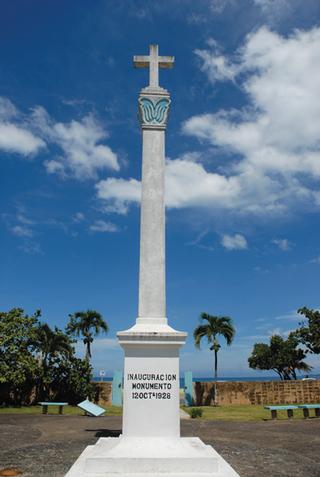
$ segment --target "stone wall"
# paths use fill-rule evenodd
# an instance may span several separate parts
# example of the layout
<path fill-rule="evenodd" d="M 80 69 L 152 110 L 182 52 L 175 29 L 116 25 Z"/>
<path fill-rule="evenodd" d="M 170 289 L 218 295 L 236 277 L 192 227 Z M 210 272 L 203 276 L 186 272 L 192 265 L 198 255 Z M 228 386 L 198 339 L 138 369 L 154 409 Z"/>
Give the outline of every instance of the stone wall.
<path fill-rule="evenodd" d="M 99 405 L 105 405 L 103 406 L 111 405 L 112 403 L 112 382 L 93 382 L 92 384 L 93 384 L 95 389 L 94 398 L 94 402 Z"/>
<path fill-rule="evenodd" d="M 259 382 L 217 382 L 217 400 L 219 405 L 242 405 L 246 404 L 261 405 L 273 404 L 276 405 L 287 404 L 320 403 L 320 380 L 315 381 L 281 381 Z M 194 385 L 194 391 L 195 405 L 212 405 L 214 398 L 214 382 L 196 382 Z"/>

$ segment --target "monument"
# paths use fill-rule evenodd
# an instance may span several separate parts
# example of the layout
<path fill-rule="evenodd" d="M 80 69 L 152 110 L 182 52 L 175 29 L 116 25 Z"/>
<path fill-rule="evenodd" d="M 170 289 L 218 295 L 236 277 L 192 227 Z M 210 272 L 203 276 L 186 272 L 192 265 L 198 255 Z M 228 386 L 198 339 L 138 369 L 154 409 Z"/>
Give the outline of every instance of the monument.
<path fill-rule="evenodd" d="M 199 438 L 180 438 L 179 385 L 179 350 L 185 342 L 187 334 L 175 330 L 169 326 L 166 314 L 165 281 L 165 206 L 164 202 L 165 134 L 170 104 L 170 96 L 168 91 L 159 86 L 159 68 L 172 68 L 175 58 L 168 56 L 158 56 L 158 45 L 151 45 L 149 56 L 134 56 L 134 67 L 149 67 L 149 86 L 141 90 L 138 101 L 140 122 L 142 130 L 142 182 L 139 284 L 139 306 L 138 317 L 133 327 L 117 334 L 120 344 L 124 352 L 123 424 L 120 438 L 100 438 L 95 446 L 87 446 L 65 477 L 87 477 L 109 476 L 140 477 L 150 475 L 154 477 L 240 477 L 212 447 L 204 444 Z"/>

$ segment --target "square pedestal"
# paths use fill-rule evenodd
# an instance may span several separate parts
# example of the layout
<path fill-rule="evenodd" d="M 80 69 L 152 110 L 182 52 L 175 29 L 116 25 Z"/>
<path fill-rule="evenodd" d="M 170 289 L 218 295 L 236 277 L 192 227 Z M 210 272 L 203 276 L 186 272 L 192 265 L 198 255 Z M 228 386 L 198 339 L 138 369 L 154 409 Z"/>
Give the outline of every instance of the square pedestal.
<path fill-rule="evenodd" d="M 117 438 L 100 438 L 95 446 L 88 446 L 81 455 L 66 475 L 66 477 L 145 477 L 149 476 L 154 477 L 240 477 L 212 447 L 204 444 L 199 438 L 157 438 L 125 437 L 121 436 Z"/>
<path fill-rule="evenodd" d="M 123 437 L 180 437 L 179 391 L 179 349 L 185 343 L 186 333 L 176 331 L 167 325 L 150 326 L 150 332 L 148 324 L 136 325 L 129 330 L 118 333 L 119 342 L 125 353 L 124 366 L 123 411 Z"/>
<path fill-rule="evenodd" d="M 184 477 L 240 477 L 212 447 L 204 444 L 199 438 L 180 438 L 179 381 L 179 350 L 186 340 L 186 333 L 178 332 L 166 325 L 155 326 L 144 323 L 135 325 L 132 329 L 117 334 L 125 355 L 123 406 L 123 435 L 118 438 L 101 438 L 95 446 L 88 446 L 66 475 L 66 477 Z"/>

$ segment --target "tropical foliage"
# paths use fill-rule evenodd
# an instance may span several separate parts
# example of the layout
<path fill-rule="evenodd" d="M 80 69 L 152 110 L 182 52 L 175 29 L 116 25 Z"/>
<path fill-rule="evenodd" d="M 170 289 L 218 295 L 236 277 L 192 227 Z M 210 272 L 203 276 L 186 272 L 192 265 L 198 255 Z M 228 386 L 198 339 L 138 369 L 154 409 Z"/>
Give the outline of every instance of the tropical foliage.
<path fill-rule="evenodd" d="M 58 398 L 71 404 L 78 402 L 87 396 L 92 394 L 92 385 L 90 384 L 92 376 L 92 368 L 88 362 L 75 357 L 74 341 L 69 335 L 56 327 L 52 329 L 45 323 L 40 322 L 41 313 L 38 309 L 32 316 L 25 314 L 22 308 L 14 308 L 7 312 L 0 312 L 0 404 L 12 404 L 16 405 L 27 404 L 41 400 L 54 400 Z"/>
<path fill-rule="evenodd" d="M 199 349 L 202 338 L 207 338 L 207 342 L 211 345 L 210 350 L 214 352 L 214 372 L 215 380 L 217 380 L 218 372 L 218 352 L 221 347 L 218 340 L 218 337 L 221 336 L 226 340 L 227 345 L 231 345 L 235 334 L 235 329 L 232 323 L 232 319 L 227 316 L 213 316 L 203 312 L 200 316 L 201 324 L 195 329 L 193 334 L 195 342 L 195 346 Z"/>
<path fill-rule="evenodd" d="M 39 368 L 37 360 L 32 350 L 32 344 L 35 339 L 40 311 L 38 310 L 31 316 L 25 315 L 22 308 L 14 308 L 8 312 L 0 312 L 0 388 L 1 394 L 6 401 L 19 404 L 23 402 L 25 396 L 30 394 L 30 390 L 39 375 Z"/>
<path fill-rule="evenodd" d="M 295 334 L 301 343 L 306 347 L 307 351 L 313 354 L 320 354 L 320 311 L 307 308 L 308 307 L 303 307 L 298 310 L 298 314 L 299 313 L 304 316 L 308 320 L 300 323 L 300 328 L 296 330 Z"/>
<path fill-rule="evenodd" d="M 298 347 L 299 340 L 292 332 L 287 339 L 284 338 L 279 335 L 273 335 L 270 339 L 270 343 L 255 343 L 251 356 L 248 358 L 249 365 L 252 369 L 267 370 L 273 370 L 278 374 L 281 380 L 297 379 L 297 372 L 308 372 L 312 369 L 308 364 L 303 361 L 305 359 L 306 355 L 305 351 Z"/>
<path fill-rule="evenodd" d="M 83 342 L 86 348 L 86 352 L 85 359 L 89 362 L 91 358 L 91 345 L 93 341 L 94 337 L 103 332 L 108 333 L 108 325 L 103 319 L 101 314 L 94 310 L 88 310 L 86 311 L 79 311 L 69 316 L 70 320 L 68 324 L 66 329 L 68 334 L 74 337 L 82 337 Z"/>
<path fill-rule="evenodd" d="M 40 367 L 39 372 L 39 376 L 37 390 L 38 398 L 42 400 L 49 395 L 52 381 L 52 374 L 54 369 L 58 367 L 61 360 L 71 358 L 74 352 L 72 345 L 72 342 L 68 336 L 56 327 L 53 331 L 47 323 L 40 323 L 36 329 L 35 335 L 35 339 L 33 342 L 33 346 L 36 352 L 38 352 L 38 359 Z"/>

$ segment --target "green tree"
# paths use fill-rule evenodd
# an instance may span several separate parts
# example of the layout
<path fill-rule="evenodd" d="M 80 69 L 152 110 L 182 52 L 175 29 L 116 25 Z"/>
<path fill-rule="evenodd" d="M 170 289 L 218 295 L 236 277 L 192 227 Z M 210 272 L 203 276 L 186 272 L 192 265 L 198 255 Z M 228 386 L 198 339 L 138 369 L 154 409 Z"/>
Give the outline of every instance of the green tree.
<path fill-rule="evenodd" d="M 307 318 L 307 321 L 299 323 L 300 328 L 296 330 L 295 334 L 298 338 L 301 343 L 307 348 L 308 352 L 315 354 L 320 354 L 320 311 L 307 308 L 308 307 L 303 307 L 298 310 L 298 314 L 299 313 Z"/>
<path fill-rule="evenodd" d="M 74 337 L 78 337 L 82 336 L 83 343 L 86 347 L 86 352 L 85 359 L 89 362 L 91 358 L 91 345 L 95 336 L 102 332 L 108 332 L 108 325 L 103 319 L 102 315 L 96 311 L 90 309 L 86 311 L 79 311 L 73 314 L 69 315 L 70 320 L 66 328 L 67 333 Z"/>
<path fill-rule="evenodd" d="M 297 337 L 292 333 L 285 339 L 279 335 L 273 335 L 270 339 L 270 343 L 255 343 L 251 356 L 248 359 L 249 366 L 253 369 L 266 370 L 273 370 L 278 374 L 281 380 L 297 379 L 297 371 L 309 372 L 312 368 L 302 360 L 306 357 L 306 353 L 301 348 L 297 348 L 299 341 Z"/>
<path fill-rule="evenodd" d="M 0 312 L 0 372 L 1 400 L 7 404 L 22 404 L 26 402 L 31 390 L 38 375 L 39 369 L 37 361 L 33 353 L 32 344 L 34 341 L 39 320 L 41 313 L 39 309 L 31 316 L 25 314 L 23 308 L 14 308 L 7 312 Z"/>
<path fill-rule="evenodd" d="M 200 316 L 200 321 L 205 324 L 201 324 L 195 329 L 193 334 L 195 342 L 195 346 L 200 349 L 201 338 L 206 337 L 209 344 L 211 343 L 210 350 L 214 352 L 214 376 L 216 382 L 218 375 L 218 352 L 221 346 L 218 341 L 218 336 L 222 336 L 226 341 L 227 345 L 231 345 L 235 334 L 235 329 L 232 323 L 232 319 L 230 317 L 220 316 L 213 316 L 203 312 Z"/>
<path fill-rule="evenodd" d="M 39 399 L 44 399 L 49 398 L 50 388 L 52 377 L 52 369 L 55 365 L 55 359 L 60 356 L 70 360 L 73 353 L 72 341 L 68 335 L 64 333 L 56 327 L 53 331 L 47 323 L 40 323 L 36 329 L 33 345 L 34 349 L 39 353 L 39 362 L 41 370 L 38 387 L 38 395 Z"/>
<path fill-rule="evenodd" d="M 51 390 L 54 400 L 65 401 L 73 405 L 78 403 L 88 397 L 92 397 L 94 389 L 92 382 L 92 368 L 90 364 L 87 360 L 78 358 L 74 355 L 67 357 L 65 356 L 54 358 L 55 364 L 52 368 L 51 374 L 52 378 L 51 383 Z"/>

